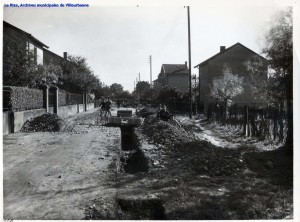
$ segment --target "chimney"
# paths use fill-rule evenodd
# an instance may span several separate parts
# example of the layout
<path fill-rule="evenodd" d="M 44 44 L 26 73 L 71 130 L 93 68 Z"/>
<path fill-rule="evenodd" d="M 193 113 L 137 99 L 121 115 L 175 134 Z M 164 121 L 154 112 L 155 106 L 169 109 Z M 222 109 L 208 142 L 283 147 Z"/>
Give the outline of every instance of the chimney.
<path fill-rule="evenodd" d="M 64 52 L 63 55 L 64 59 L 67 60 L 67 52 Z"/>
<path fill-rule="evenodd" d="M 187 70 L 187 61 L 185 61 L 185 67 Z"/>
<path fill-rule="evenodd" d="M 226 48 L 226 46 L 220 46 L 220 52 L 224 51 Z"/>

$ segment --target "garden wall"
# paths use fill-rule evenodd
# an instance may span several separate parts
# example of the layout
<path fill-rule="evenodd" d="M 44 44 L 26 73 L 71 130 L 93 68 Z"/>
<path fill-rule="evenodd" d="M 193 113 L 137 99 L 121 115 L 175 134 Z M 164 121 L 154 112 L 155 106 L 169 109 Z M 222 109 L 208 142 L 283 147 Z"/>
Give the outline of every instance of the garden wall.
<path fill-rule="evenodd" d="M 17 112 L 14 113 L 14 132 L 15 132 L 19 131 L 22 127 L 23 125 L 26 121 L 27 120 L 31 118 L 34 118 L 43 114 L 46 113 L 46 109 L 37 109 L 33 110 L 29 110 Z"/>
<path fill-rule="evenodd" d="M 46 113 L 46 109 L 33 109 L 35 110 L 30 110 L 15 112 L 13 114 L 13 119 L 12 121 L 10 120 L 10 116 L 12 112 L 10 111 L 3 112 L 3 135 L 5 135 L 11 133 L 12 131 L 16 132 L 20 130 L 25 122 L 30 118 L 34 118 L 43 114 Z M 80 104 L 78 105 L 74 105 L 64 106 L 58 107 L 58 115 L 63 118 L 67 118 L 68 117 L 77 114 L 79 110 L 79 112 L 84 112 L 84 104 Z M 94 103 L 91 103 L 87 104 L 87 110 L 89 110 L 94 108 Z M 53 107 L 49 107 L 49 112 L 53 111 Z M 12 127 L 12 122 L 13 120 L 13 126 Z"/>

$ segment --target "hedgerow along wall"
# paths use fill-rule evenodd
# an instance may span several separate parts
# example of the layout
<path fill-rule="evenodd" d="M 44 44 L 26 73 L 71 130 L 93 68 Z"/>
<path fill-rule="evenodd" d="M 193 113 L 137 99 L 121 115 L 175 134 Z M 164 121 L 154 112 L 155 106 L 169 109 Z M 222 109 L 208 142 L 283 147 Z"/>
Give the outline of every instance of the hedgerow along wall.
<path fill-rule="evenodd" d="M 94 108 L 94 104 L 92 98 L 89 94 L 74 94 L 61 90 L 56 87 L 45 86 L 42 90 L 38 89 L 34 89 L 23 87 L 14 87 L 4 86 L 3 89 L 3 134 L 13 133 L 19 131 L 27 120 L 43 114 L 47 112 L 55 113 L 64 118 L 74 115 L 77 113 L 85 111 Z"/>

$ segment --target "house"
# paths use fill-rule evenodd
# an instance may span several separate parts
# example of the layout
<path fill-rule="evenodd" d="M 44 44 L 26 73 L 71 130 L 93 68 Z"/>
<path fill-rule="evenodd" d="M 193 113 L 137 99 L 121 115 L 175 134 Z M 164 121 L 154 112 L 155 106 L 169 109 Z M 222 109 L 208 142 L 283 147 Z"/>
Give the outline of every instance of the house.
<path fill-rule="evenodd" d="M 189 88 L 189 70 L 187 66 L 187 65 L 186 61 L 185 64 L 162 64 L 161 71 L 159 74 L 157 79 L 152 82 L 154 82 L 154 86 L 170 86 L 175 88 L 179 91 L 183 93 L 187 92 Z"/>
<path fill-rule="evenodd" d="M 36 38 L 32 35 L 12 25 L 5 21 L 3 21 L 3 73 L 10 72 L 12 64 L 19 56 L 25 57 L 26 55 L 32 63 L 36 65 L 47 65 L 51 63 L 58 65 L 68 56 L 64 52 L 64 58 L 48 50 L 49 48 L 48 46 Z"/>
<path fill-rule="evenodd" d="M 55 65 L 60 65 L 64 62 L 63 61 L 67 60 L 67 52 L 64 52 L 64 57 L 62 57 L 46 49 L 44 49 L 44 54 L 43 58 L 44 62 L 44 65 L 54 64 Z"/>
<path fill-rule="evenodd" d="M 4 21 L 3 22 L 3 72 L 7 72 L 11 69 L 12 61 L 17 55 L 17 51 L 23 55 L 27 55 L 30 59 L 33 64 L 43 64 L 43 50 L 49 47 L 36 38 L 30 34 Z"/>
<path fill-rule="evenodd" d="M 255 103 L 259 103 L 263 102 L 259 100 L 254 96 L 249 83 L 251 82 L 251 75 L 247 65 L 249 61 L 259 61 L 263 64 L 264 74 L 258 77 L 262 79 L 267 79 L 267 60 L 261 56 L 250 49 L 246 47 L 240 43 L 237 43 L 226 49 L 226 46 L 221 46 L 219 52 L 213 56 L 193 67 L 199 69 L 199 88 L 200 98 L 198 99 L 200 106 L 206 110 L 208 104 L 211 100 L 210 96 L 210 88 L 214 80 L 223 78 L 223 73 L 224 67 L 230 68 L 233 74 L 237 75 L 243 78 L 243 93 L 239 95 L 234 98 L 234 102 L 241 104 L 249 105 Z"/>

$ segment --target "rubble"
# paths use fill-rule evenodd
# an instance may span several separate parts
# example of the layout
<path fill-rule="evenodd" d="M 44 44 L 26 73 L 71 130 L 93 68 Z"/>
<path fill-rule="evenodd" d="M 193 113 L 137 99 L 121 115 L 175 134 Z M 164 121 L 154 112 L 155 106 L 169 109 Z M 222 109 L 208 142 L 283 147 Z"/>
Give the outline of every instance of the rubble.
<path fill-rule="evenodd" d="M 64 128 L 65 122 L 64 120 L 60 118 L 57 114 L 47 113 L 46 113 L 42 115 L 34 118 L 32 118 L 26 121 L 21 129 L 22 132 L 56 132 L 60 131 Z"/>

